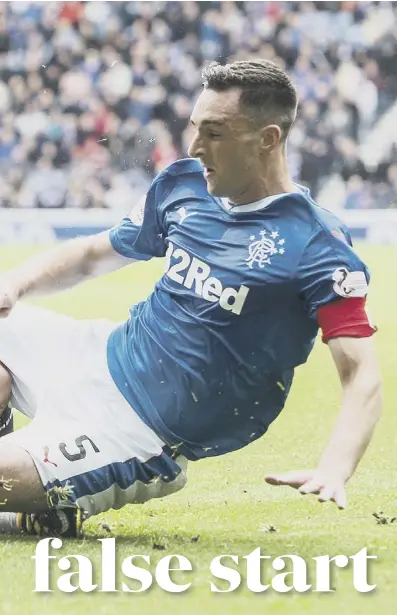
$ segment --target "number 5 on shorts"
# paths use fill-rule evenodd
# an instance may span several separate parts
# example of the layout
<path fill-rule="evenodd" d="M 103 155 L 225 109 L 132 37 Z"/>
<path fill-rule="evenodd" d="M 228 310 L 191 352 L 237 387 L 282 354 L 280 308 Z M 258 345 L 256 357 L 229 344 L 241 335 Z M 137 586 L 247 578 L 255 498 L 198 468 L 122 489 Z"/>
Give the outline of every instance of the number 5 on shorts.
<path fill-rule="evenodd" d="M 67 451 L 67 446 L 64 442 L 59 444 L 59 448 L 62 453 L 66 459 L 73 462 L 74 461 L 81 460 L 85 458 L 87 454 L 87 452 L 83 444 L 84 441 L 88 441 L 92 447 L 95 453 L 100 453 L 99 449 L 91 439 L 87 435 L 83 435 L 76 438 L 75 443 L 79 451 L 79 452 L 72 454 Z"/>

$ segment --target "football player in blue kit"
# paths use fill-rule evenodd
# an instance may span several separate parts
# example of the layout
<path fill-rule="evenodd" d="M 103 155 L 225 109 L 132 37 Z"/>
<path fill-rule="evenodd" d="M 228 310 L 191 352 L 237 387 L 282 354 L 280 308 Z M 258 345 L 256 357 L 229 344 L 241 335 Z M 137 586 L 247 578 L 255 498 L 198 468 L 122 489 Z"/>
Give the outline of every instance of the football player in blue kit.
<path fill-rule="evenodd" d="M 266 476 L 270 484 L 291 486 L 343 508 L 346 504 L 345 486 L 366 449 L 381 411 L 381 380 L 372 338 L 374 330 L 365 311 L 369 272 L 352 248 L 348 230 L 333 214 L 316 205 L 307 189 L 292 182 L 286 164 L 286 139 L 296 116 L 297 94 L 288 76 L 271 61 L 256 62 L 213 63 L 203 70 L 203 88 L 191 115 L 193 135 L 188 158 L 173 163 L 155 178 L 144 200 L 117 226 L 101 234 L 69 241 L 5 274 L 0 285 L 0 362 L 0 405 L 9 402 L 34 420 L 26 427 L 3 437 L 0 442 L 0 475 L 9 479 L 1 520 L 3 529 L 78 534 L 82 510 L 88 516 L 175 492 L 186 484 L 186 462 L 224 454 L 246 446 L 263 435 L 284 407 L 291 387 L 295 367 L 307 361 L 319 329 L 331 352 L 343 389 L 341 410 L 327 446 L 315 469 Z M 128 320 L 121 324 L 95 320 L 80 321 L 19 303 L 19 299 L 67 288 L 92 277 L 153 257 L 165 257 L 165 271 L 148 298 L 131 308 Z"/>

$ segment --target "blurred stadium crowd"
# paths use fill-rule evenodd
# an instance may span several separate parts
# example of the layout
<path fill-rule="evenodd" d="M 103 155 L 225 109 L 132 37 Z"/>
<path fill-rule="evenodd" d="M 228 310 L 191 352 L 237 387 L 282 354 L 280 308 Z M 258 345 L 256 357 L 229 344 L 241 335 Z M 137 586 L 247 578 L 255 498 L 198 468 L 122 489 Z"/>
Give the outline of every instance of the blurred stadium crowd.
<path fill-rule="evenodd" d="M 200 67 L 209 60 L 228 61 L 255 57 L 273 59 L 288 70 L 298 87 L 301 102 L 299 117 L 290 139 L 288 156 L 295 179 L 311 186 L 314 196 L 325 195 L 329 208 L 397 207 L 397 150 L 387 130 L 378 128 L 397 101 L 397 2 L 105 2 L 8 2 L 0 4 L 0 164 L 1 170 L 0 207 L 39 207 L 112 208 L 124 213 L 146 189 L 152 176 L 175 159 L 185 155 L 190 136 L 189 114 L 200 87 Z"/>

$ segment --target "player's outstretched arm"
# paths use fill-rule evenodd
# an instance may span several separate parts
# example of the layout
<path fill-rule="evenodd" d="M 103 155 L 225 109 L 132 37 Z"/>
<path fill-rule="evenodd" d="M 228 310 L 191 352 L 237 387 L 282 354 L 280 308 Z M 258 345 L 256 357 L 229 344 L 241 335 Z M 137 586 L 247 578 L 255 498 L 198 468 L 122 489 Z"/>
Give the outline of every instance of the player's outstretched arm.
<path fill-rule="evenodd" d="M 85 280 L 113 271 L 133 262 L 133 260 L 120 255 L 113 249 L 108 231 L 101 233 L 87 237 L 67 241 L 50 250 L 31 258 L 19 267 L 5 273 L 0 280 L 0 316 L 7 316 L 18 299 L 56 292 L 69 288 Z"/>
<path fill-rule="evenodd" d="M 350 337 L 341 337 L 327 341 L 339 374 L 343 391 L 342 407 L 335 427 L 321 459 L 319 468 L 345 482 L 351 477 L 363 455 L 372 437 L 376 424 L 380 417 L 382 408 L 382 386 L 380 370 L 375 348 L 373 337 L 354 338 Z"/>
<path fill-rule="evenodd" d="M 295 471 L 284 474 L 271 474 L 266 477 L 267 482 L 274 485 L 288 485 L 297 489 L 303 494 L 313 493 L 318 495 L 318 499 L 322 502 L 332 500 L 342 509 L 346 506 L 345 484 L 351 476 L 369 444 L 375 427 L 381 413 L 382 403 L 382 389 L 380 372 L 372 337 L 358 338 L 342 337 L 330 340 L 328 344 L 338 371 L 343 390 L 342 408 L 333 432 L 316 469 Z"/>

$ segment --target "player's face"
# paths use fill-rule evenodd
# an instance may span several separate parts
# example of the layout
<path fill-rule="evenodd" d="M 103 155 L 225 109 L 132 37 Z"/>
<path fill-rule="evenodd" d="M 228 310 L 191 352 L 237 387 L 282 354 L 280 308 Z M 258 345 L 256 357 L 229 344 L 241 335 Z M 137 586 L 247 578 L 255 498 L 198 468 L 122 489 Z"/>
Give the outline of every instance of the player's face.
<path fill-rule="evenodd" d="M 257 199 L 258 186 L 263 168 L 263 150 L 261 146 L 261 135 L 247 116 L 244 115 L 239 105 L 240 90 L 236 88 L 223 92 L 218 92 L 208 89 L 203 90 L 197 101 L 191 116 L 191 123 L 194 129 L 193 139 L 189 148 L 189 156 L 199 159 L 205 169 L 204 176 L 207 182 L 208 191 L 215 196 L 228 197 L 233 203 L 247 203 Z"/>

